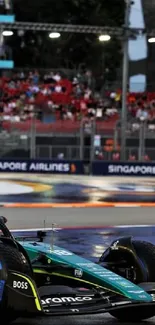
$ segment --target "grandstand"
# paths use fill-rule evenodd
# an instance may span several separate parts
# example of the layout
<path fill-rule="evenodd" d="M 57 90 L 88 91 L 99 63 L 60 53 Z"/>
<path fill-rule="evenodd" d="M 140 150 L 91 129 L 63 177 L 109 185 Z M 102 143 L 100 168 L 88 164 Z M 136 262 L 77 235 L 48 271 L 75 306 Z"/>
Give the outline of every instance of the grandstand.
<path fill-rule="evenodd" d="M 83 159 L 89 159 L 93 124 L 95 121 L 95 134 L 101 136 L 101 145 L 95 149 L 98 154 L 94 154 L 101 159 L 109 159 L 112 157 L 116 159 L 116 151 L 120 152 L 120 141 L 119 137 L 121 105 L 121 89 L 115 89 L 115 91 L 106 91 L 102 94 L 97 92 L 95 88 L 88 84 L 88 75 L 93 81 L 93 76 L 89 70 L 78 78 L 77 75 L 70 79 L 60 73 L 50 72 L 44 75 L 37 71 L 26 73 L 22 71 L 13 74 L 11 78 L 6 77 L 2 77 L 0 87 L 1 99 L 0 103 L 1 113 L 1 137 L 7 137 L 9 144 L 12 148 L 11 138 L 15 144 L 15 148 L 19 148 L 21 142 L 21 150 L 26 137 L 28 143 L 32 130 L 37 138 L 37 158 L 56 158 L 61 153 L 68 159 L 78 158 L 80 150 L 80 133 L 84 125 L 86 146 L 85 154 L 82 155 Z M 127 135 L 129 138 L 128 158 L 136 152 L 136 159 L 139 159 L 138 148 L 138 137 L 140 130 L 141 124 L 145 124 L 147 129 L 147 134 L 150 138 L 150 143 L 154 135 L 155 125 L 155 93 L 129 93 L 127 98 L 128 108 L 128 129 Z M 150 159 L 154 157 L 154 152 L 150 146 L 149 153 Z M 116 135 L 118 133 L 117 146 L 114 145 Z M 6 155 L 6 149 L 2 145 L 1 149 Z M 137 144 L 134 148 L 135 138 L 137 138 Z M 57 139 L 54 143 L 55 136 Z M 27 149 L 25 154 L 28 155 Z M 101 150 L 103 155 L 101 157 Z"/>
<path fill-rule="evenodd" d="M 95 74 L 92 70 L 85 67 L 85 69 L 78 70 L 66 71 L 59 69 L 49 69 L 43 70 L 39 69 L 15 69 L 11 71 L 3 71 L 0 80 L 0 102 L 1 132 L 0 136 L 1 146 L 0 151 L 1 157 L 11 157 L 22 158 L 26 157 L 37 158 L 55 158 L 62 157 L 68 159 L 80 159 L 88 161 L 94 159 L 111 160 L 120 160 L 121 135 L 120 131 L 121 127 L 122 95 L 121 82 L 109 83 L 102 82 L 101 76 Z M 155 93 L 151 92 L 129 93 L 127 95 L 127 126 L 126 133 L 127 139 L 126 160 L 155 160 L 155 155 L 153 141 L 155 129 Z"/>

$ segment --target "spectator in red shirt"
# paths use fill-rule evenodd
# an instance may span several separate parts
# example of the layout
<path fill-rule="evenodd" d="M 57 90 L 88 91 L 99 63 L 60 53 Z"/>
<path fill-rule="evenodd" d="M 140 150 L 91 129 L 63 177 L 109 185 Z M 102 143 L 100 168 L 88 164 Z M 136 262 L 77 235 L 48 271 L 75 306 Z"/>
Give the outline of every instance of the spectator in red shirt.
<path fill-rule="evenodd" d="M 146 154 L 144 157 L 144 161 L 147 162 L 151 161 L 150 160 L 149 156 Z"/>
<path fill-rule="evenodd" d="M 114 153 L 113 152 L 112 159 L 114 161 L 119 161 L 120 159 L 120 153 L 118 152 Z"/>
<path fill-rule="evenodd" d="M 130 154 L 129 157 L 128 161 L 136 161 L 136 156 L 132 154 Z"/>

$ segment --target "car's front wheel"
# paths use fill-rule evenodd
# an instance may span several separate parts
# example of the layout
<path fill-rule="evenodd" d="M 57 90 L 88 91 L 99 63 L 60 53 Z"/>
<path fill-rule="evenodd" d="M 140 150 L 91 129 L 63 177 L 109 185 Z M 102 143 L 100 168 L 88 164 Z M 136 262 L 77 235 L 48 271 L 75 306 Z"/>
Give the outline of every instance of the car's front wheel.
<path fill-rule="evenodd" d="M 132 243 L 137 254 L 140 260 L 147 272 L 147 281 L 150 282 L 155 282 L 155 246 L 151 243 L 144 241 L 139 241 L 133 240 Z M 133 312 L 131 308 L 123 310 L 116 310 L 110 313 L 113 316 L 119 320 L 126 322 L 128 321 L 135 322 L 140 321 L 151 318 L 151 317 L 155 316 L 155 311 L 154 307 L 149 308 L 146 306 L 147 307 L 138 308 L 134 308 Z M 137 285 L 140 282 L 137 276 L 136 281 Z"/>
<path fill-rule="evenodd" d="M 115 310 L 109 314 L 116 318 L 120 321 L 125 322 L 138 322 L 151 318 L 155 316 L 155 313 L 154 306 L 152 307 L 147 307 L 142 306 L 144 307 L 137 307 L 132 310 L 132 308 L 125 309 L 119 310 Z"/>

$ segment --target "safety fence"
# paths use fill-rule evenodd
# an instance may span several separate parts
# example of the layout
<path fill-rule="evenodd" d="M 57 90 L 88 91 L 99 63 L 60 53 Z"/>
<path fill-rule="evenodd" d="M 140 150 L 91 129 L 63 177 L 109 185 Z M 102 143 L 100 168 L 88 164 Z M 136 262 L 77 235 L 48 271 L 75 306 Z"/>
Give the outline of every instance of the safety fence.
<path fill-rule="evenodd" d="M 11 123 L 8 129 L 0 129 L 0 159 L 30 159 L 53 160 L 57 159 L 61 156 L 65 160 L 89 160 L 91 163 L 95 160 L 102 159 L 105 161 L 115 160 L 115 156 L 116 154 L 125 161 L 133 160 L 137 161 L 146 162 L 146 160 L 155 161 L 155 148 L 154 144 L 155 130 L 155 124 L 148 124 L 143 121 L 139 123 L 133 119 L 134 120 L 127 122 L 125 148 L 121 141 L 122 137 L 121 132 L 121 124 L 119 121 L 112 129 L 107 122 L 85 121 L 73 123 L 72 121 L 66 122 L 59 121 L 58 123 L 44 124 L 44 127 L 38 128 L 34 123 Z M 125 155 L 121 156 L 122 148 Z"/>

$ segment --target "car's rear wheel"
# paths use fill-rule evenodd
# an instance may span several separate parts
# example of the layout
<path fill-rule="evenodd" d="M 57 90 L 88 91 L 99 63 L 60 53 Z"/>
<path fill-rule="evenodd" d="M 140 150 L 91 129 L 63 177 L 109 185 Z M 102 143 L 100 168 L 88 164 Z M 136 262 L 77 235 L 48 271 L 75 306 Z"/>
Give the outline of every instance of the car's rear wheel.
<path fill-rule="evenodd" d="M 148 275 L 147 281 L 150 282 L 155 282 L 155 246 L 151 243 L 143 241 L 139 241 L 133 240 L 132 243 L 137 254 L 146 270 L 147 270 L 147 277 Z M 110 313 L 111 315 L 120 320 L 125 322 L 128 321 L 137 322 L 135 321 L 140 321 L 151 318 L 151 317 L 155 316 L 155 309 L 153 308 L 144 307 L 140 308 L 134 308 L 134 309 L 133 313 L 131 309 L 127 310 L 128 309 L 122 310 L 117 310 Z M 137 277 L 136 281 L 137 285 L 140 282 Z"/>
<path fill-rule="evenodd" d="M 2 242 L 0 242 L 0 259 L 4 259 L 3 260 L 8 270 L 12 270 L 24 273 L 25 274 L 29 275 L 31 274 L 31 270 L 29 264 L 21 252 L 18 251 L 18 249 L 10 245 L 5 244 Z M 5 320 L 5 324 L 9 324 L 15 320 L 18 316 L 13 310 L 8 310 L 7 305 L 7 296 L 5 297 L 4 295 L 4 302 L 1 307 L 0 312 L 0 317 Z"/>

